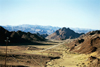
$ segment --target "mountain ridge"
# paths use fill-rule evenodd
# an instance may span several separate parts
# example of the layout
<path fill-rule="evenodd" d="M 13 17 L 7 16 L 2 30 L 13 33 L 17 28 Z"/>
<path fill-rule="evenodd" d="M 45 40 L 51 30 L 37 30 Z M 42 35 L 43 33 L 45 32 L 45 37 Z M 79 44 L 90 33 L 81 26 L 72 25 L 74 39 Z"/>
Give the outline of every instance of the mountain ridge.
<path fill-rule="evenodd" d="M 69 28 L 64 27 L 56 31 L 52 34 L 46 37 L 48 39 L 53 39 L 60 40 L 64 40 L 69 38 L 74 39 L 72 38 L 76 38 L 85 33 L 80 33 L 80 34 L 75 32 Z"/>
<path fill-rule="evenodd" d="M 53 33 L 57 30 L 61 28 L 61 27 L 52 26 L 48 26 L 36 25 L 25 24 L 21 25 L 18 25 L 14 26 L 8 25 L 4 26 L 0 25 L 9 31 L 16 31 L 20 30 L 24 32 L 38 33 L 41 34 L 48 34 L 49 35 Z M 89 29 L 79 28 L 69 28 L 71 29 L 78 33 L 86 33 L 90 31 L 93 31 L 93 29 Z"/>
<path fill-rule="evenodd" d="M 0 28 L 0 45 L 3 44 L 5 44 L 6 37 L 9 37 L 11 45 L 12 44 L 34 44 L 36 40 L 37 41 L 43 41 L 46 40 L 42 37 L 35 34 L 33 34 L 29 32 L 25 33 L 27 32 L 17 31 L 18 32 L 12 31 L 10 32 L 2 27 L 1 25 Z"/>

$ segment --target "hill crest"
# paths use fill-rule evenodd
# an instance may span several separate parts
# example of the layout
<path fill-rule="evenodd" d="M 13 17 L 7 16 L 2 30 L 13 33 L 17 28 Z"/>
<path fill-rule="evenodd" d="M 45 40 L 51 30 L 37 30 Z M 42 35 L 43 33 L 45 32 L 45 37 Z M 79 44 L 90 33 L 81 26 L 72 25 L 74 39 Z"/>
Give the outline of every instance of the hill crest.
<path fill-rule="evenodd" d="M 64 27 L 56 31 L 52 34 L 46 37 L 47 39 L 51 39 L 64 40 L 69 38 L 74 39 L 72 38 L 76 38 L 83 34 L 83 33 L 80 34 L 75 32 L 69 28 Z"/>

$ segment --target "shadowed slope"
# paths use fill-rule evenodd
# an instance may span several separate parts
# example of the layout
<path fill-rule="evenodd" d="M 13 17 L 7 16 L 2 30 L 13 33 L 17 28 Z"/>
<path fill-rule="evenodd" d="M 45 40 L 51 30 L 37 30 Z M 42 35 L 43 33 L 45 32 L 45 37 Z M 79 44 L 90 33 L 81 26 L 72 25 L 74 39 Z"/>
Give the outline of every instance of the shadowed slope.
<path fill-rule="evenodd" d="M 11 43 L 16 44 L 25 43 L 23 44 L 27 43 L 32 44 L 30 43 L 34 44 L 33 40 L 34 41 L 44 41 L 45 39 L 36 35 L 37 34 L 32 34 L 28 32 L 28 33 L 20 31 L 15 32 L 15 31 L 10 32 L 5 29 L 4 28 L 0 26 L 0 45 L 5 44 L 6 37 L 10 37 L 9 38 L 11 42 L 9 43 L 13 44 Z"/>

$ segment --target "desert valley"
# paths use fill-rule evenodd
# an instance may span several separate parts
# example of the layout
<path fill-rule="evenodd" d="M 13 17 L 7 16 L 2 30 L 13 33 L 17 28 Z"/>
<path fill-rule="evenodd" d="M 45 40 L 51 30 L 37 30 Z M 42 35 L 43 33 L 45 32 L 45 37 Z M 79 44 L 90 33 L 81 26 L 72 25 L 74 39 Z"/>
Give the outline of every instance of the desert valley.
<path fill-rule="evenodd" d="M 7 47 L 7 54 L 6 63 L 6 67 L 100 67 L 100 30 L 90 31 L 89 32 L 84 34 L 85 33 L 77 33 L 72 30 L 69 28 L 64 27 L 57 30 L 53 33 L 44 37 L 40 35 L 34 34 L 29 32 L 19 31 L 9 31 L 4 28 L 1 25 L 0 27 L 0 67 L 5 67 L 5 63 L 6 49 L 6 44 L 5 40 L 9 37 L 10 42 L 8 42 Z"/>
<path fill-rule="evenodd" d="M 0 67 L 100 67 L 100 0 L 0 0 Z"/>

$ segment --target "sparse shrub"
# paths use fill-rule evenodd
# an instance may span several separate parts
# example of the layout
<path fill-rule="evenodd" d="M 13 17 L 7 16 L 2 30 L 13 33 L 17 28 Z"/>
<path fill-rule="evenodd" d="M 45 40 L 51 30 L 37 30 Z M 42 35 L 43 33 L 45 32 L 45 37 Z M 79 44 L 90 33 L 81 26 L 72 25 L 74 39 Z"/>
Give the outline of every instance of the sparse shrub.
<path fill-rule="evenodd" d="M 90 64 L 89 62 L 88 65 Z"/>
<path fill-rule="evenodd" d="M 76 66 L 79 66 L 77 63 Z"/>
<path fill-rule="evenodd" d="M 83 66 L 85 63 L 82 63 Z"/>
<path fill-rule="evenodd" d="M 27 63 L 32 63 L 29 61 L 27 61 Z"/>

